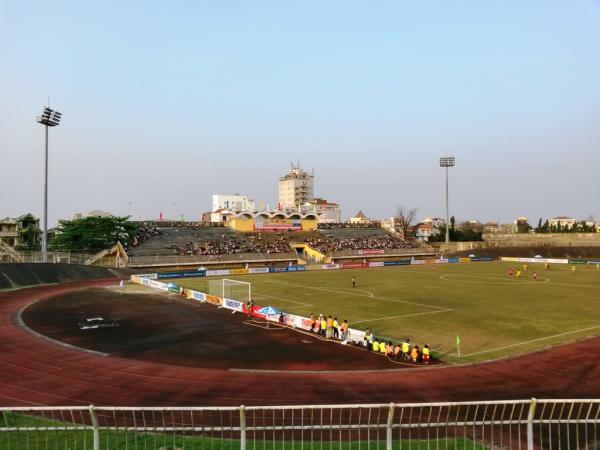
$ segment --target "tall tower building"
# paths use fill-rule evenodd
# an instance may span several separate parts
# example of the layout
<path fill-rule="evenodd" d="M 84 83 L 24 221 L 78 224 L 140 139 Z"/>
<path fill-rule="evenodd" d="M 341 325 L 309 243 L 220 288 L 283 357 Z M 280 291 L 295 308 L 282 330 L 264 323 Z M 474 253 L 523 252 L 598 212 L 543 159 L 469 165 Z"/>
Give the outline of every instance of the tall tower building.
<path fill-rule="evenodd" d="M 299 209 L 301 205 L 313 199 L 314 197 L 314 174 L 310 174 L 302 170 L 299 163 L 296 165 L 292 164 L 289 173 L 279 179 L 279 206 L 284 209 Z"/>

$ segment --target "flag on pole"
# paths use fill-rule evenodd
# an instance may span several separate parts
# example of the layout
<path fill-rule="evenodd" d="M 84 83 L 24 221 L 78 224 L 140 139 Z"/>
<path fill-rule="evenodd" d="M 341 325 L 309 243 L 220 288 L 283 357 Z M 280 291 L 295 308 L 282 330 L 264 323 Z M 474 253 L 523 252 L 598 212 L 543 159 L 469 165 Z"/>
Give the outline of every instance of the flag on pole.
<path fill-rule="evenodd" d="M 163 220 L 163 212 L 160 212 L 159 219 L 160 222 L 164 221 Z"/>
<path fill-rule="evenodd" d="M 458 355 L 459 358 L 460 356 L 460 345 L 461 339 L 459 334 L 457 334 L 456 337 L 456 343 Z"/>

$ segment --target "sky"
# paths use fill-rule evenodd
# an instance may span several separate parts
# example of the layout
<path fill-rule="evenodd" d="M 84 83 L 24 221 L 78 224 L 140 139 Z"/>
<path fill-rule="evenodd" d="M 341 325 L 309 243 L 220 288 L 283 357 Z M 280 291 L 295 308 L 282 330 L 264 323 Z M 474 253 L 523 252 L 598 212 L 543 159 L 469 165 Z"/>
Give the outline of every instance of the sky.
<path fill-rule="evenodd" d="M 211 195 L 241 193 L 261 202 L 276 205 L 278 180 L 296 161 L 315 174 L 315 195 L 340 203 L 345 218 L 361 210 L 375 218 L 391 217 L 399 206 L 419 208 L 419 217 L 445 215 L 445 181 L 437 158 L 446 154 L 456 156 L 456 167 L 450 169 L 450 213 L 460 219 L 509 222 L 522 215 L 536 225 L 539 217 L 570 216 L 581 219 L 600 215 L 600 0 L 444 1 L 169 1 L 99 1 L 19 2 L 0 0 L 0 218 L 31 212 L 41 217 L 43 206 L 44 129 L 34 121 L 50 98 L 50 105 L 64 114 L 60 126 L 50 129 L 49 222 L 98 209 L 136 218 L 180 217 L 195 221 L 211 207 Z"/>

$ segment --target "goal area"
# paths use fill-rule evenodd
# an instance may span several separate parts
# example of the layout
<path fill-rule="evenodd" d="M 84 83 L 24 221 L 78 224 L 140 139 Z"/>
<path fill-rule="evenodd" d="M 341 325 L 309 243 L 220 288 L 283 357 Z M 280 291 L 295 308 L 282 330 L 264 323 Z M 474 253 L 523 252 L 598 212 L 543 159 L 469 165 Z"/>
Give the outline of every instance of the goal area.
<path fill-rule="evenodd" d="M 246 303 L 251 299 L 251 284 L 252 283 L 228 279 L 223 279 L 219 280 L 210 280 L 208 284 L 208 294 L 232 300 L 234 300 Z"/>

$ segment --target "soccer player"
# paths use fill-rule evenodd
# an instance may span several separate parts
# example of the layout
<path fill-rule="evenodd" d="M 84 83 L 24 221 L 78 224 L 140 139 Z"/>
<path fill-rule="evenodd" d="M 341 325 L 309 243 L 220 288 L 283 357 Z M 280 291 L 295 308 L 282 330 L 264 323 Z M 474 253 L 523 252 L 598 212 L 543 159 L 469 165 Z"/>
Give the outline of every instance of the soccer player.
<path fill-rule="evenodd" d="M 354 276 L 352 276 L 352 287 L 355 288 L 356 286 L 356 277 Z"/>
<path fill-rule="evenodd" d="M 572 272 L 575 272 L 576 271 L 576 267 L 574 264 L 572 267 Z"/>
<path fill-rule="evenodd" d="M 509 270 L 508 275 L 511 277 L 513 277 L 514 273 L 514 269 L 512 266 Z"/>
<path fill-rule="evenodd" d="M 550 270 L 550 264 L 547 262 L 544 264 L 545 268 L 546 271 Z"/>
<path fill-rule="evenodd" d="M 519 278 L 520 277 L 522 272 L 519 270 L 518 270 L 515 275 L 515 278 Z"/>
<path fill-rule="evenodd" d="M 537 280 L 537 273 L 534 271 L 532 275 L 533 281 L 536 282 Z"/>

